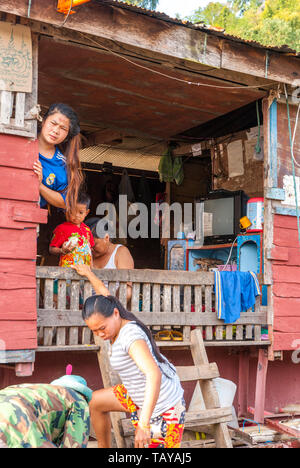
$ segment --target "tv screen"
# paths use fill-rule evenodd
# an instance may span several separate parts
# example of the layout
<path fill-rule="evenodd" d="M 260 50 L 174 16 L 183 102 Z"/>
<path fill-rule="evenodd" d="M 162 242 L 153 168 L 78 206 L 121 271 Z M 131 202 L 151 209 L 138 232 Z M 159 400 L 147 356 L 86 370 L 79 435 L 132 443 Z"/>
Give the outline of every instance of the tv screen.
<path fill-rule="evenodd" d="M 199 238 L 203 240 L 204 244 L 211 244 L 228 243 L 233 241 L 240 231 L 240 218 L 246 214 L 247 202 L 249 198 L 243 191 L 229 191 L 220 189 L 222 190 L 211 191 L 205 198 L 196 199 L 196 204 L 198 204 L 196 221 L 197 229 L 199 225 Z"/>
<path fill-rule="evenodd" d="M 227 197 L 223 198 L 211 199 L 204 201 L 204 237 L 211 236 L 233 235 L 235 231 L 234 226 L 234 197 Z"/>

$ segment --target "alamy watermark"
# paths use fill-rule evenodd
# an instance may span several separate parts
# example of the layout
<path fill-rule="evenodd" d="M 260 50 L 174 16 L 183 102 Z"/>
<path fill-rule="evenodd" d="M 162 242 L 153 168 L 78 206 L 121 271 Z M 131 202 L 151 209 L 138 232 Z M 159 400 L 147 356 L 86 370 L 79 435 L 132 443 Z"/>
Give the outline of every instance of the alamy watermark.
<path fill-rule="evenodd" d="M 292 93 L 292 103 L 296 105 L 298 105 L 300 102 L 300 81 L 298 78 L 294 84 L 295 88 Z"/>
<path fill-rule="evenodd" d="M 128 203 L 127 195 L 120 195 L 116 208 L 114 204 L 106 202 L 99 204 L 96 211 L 96 215 L 100 218 L 97 224 L 96 231 L 98 237 L 102 238 L 108 233 L 111 238 L 127 238 L 136 239 L 141 238 L 145 239 L 172 238 L 176 238 L 178 233 L 187 230 L 192 234 L 194 239 L 199 240 L 203 238 L 203 203 L 187 203 L 181 204 L 176 202 L 171 205 L 165 202 L 161 203 L 151 203 L 150 206 L 140 202 L 132 203 Z"/>
<path fill-rule="evenodd" d="M 300 339 L 296 339 L 292 342 L 291 346 L 294 350 L 295 347 L 295 351 L 293 351 L 292 356 L 292 362 L 295 364 L 299 364 L 300 362 Z"/>

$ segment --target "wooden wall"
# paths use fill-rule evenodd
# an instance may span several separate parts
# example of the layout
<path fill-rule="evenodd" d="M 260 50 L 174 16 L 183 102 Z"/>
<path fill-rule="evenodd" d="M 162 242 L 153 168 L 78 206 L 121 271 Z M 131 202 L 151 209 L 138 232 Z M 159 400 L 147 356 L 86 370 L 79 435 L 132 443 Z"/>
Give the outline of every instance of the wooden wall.
<path fill-rule="evenodd" d="M 274 350 L 289 350 L 294 348 L 293 343 L 299 348 L 300 342 L 300 249 L 298 239 L 297 221 L 296 217 L 276 215 L 274 217 L 274 248 L 272 252 L 273 285 L 274 329 Z M 298 345 L 295 341 L 298 340 Z"/>
<path fill-rule="evenodd" d="M 300 247 L 296 216 L 290 216 L 291 210 L 295 211 L 295 206 L 293 200 L 294 193 L 292 176 L 293 172 L 291 158 L 287 111 L 287 106 L 283 103 L 278 103 L 277 110 L 277 142 L 278 146 L 277 159 L 278 188 L 285 189 L 285 199 L 280 202 L 274 203 L 273 210 L 275 212 L 273 220 L 273 248 L 271 252 L 273 284 L 273 305 L 274 327 L 274 350 L 291 350 L 300 348 Z M 294 146 L 294 156 L 300 164 L 300 130 L 297 131 Z M 290 104 L 291 131 L 294 131 L 297 106 Z M 300 183 L 300 170 L 296 165 L 295 170 L 296 180 Z M 284 182 L 288 176 L 288 185 Z M 298 204 L 300 203 L 300 199 L 298 194 Z"/>
<path fill-rule="evenodd" d="M 220 189 L 224 189 L 232 191 L 243 190 L 250 198 L 257 197 L 263 197 L 263 182 L 264 178 L 263 169 L 263 151 L 264 147 L 263 142 L 263 138 L 260 139 L 261 147 L 261 152 L 259 156 L 255 158 L 255 149 L 258 139 L 258 128 L 254 128 L 247 131 L 240 132 L 217 139 L 216 144 L 213 148 L 212 154 L 213 160 L 214 190 Z M 230 168 L 228 156 L 228 148 L 236 142 L 241 144 L 237 146 L 235 155 L 236 159 L 240 158 L 240 162 L 236 168 Z M 261 127 L 261 134 L 264 132 Z M 240 148 L 241 152 L 238 155 Z"/>
<path fill-rule="evenodd" d="M 34 161 L 38 158 L 38 149 L 37 142 L 22 137 L 0 134 L 0 345 L 2 350 L 14 350 L 35 349 L 37 344 L 36 307 L 36 286 L 35 269 L 36 263 L 37 227 L 38 223 L 45 223 L 47 219 L 47 211 L 39 209 L 38 202 L 39 198 L 38 181 L 32 169 Z"/>

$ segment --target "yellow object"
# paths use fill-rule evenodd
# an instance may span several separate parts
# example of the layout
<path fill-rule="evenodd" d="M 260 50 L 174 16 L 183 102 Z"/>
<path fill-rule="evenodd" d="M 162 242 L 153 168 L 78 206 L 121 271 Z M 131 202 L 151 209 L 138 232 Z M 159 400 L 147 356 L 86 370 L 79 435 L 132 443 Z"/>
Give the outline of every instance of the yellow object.
<path fill-rule="evenodd" d="M 156 332 L 155 339 L 157 341 L 181 341 L 183 340 L 183 336 L 182 333 L 174 330 L 162 330 L 157 333 Z"/>
<path fill-rule="evenodd" d="M 70 12 L 70 8 L 73 7 L 89 2 L 91 0 L 73 0 L 73 4 L 71 0 L 58 0 L 57 11 L 66 15 L 67 14 L 72 14 L 76 12 L 72 10 Z"/>
<path fill-rule="evenodd" d="M 246 230 L 253 224 L 250 221 L 247 216 L 245 216 L 240 219 L 240 226 L 241 230 Z"/>

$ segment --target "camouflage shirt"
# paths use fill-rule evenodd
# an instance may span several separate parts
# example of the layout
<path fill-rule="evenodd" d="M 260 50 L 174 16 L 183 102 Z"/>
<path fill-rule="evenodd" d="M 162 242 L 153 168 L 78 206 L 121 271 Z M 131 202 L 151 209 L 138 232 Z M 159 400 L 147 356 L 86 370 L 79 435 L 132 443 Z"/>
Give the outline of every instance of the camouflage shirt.
<path fill-rule="evenodd" d="M 88 403 L 82 395 L 71 389 L 67 389 L 63 387 L 44 384 L 26 384 L 7 387 L 0 391 L 0 447 L 19 448 L 86 448 L 88 441 L 90 429 L 90 420 Z"/>

